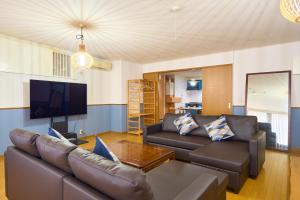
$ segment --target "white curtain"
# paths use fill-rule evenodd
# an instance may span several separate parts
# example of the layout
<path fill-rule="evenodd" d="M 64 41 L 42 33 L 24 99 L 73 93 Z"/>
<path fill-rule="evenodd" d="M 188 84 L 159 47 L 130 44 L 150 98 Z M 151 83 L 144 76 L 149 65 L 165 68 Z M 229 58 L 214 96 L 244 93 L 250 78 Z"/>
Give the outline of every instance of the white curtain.
<path fill-rule="evenodd" d="M 276 141 L 277 145 L 282 146 L 288 146 L 288 114 L 272 113 L 261 112 L 252 110 L 248 110 L 248 115 L 258 116 L 257 117 L 259 122 L 264 122 L 271 123 L 272 128 L 272 132 L 276 133 Z"/>
<path fill-rule="evenodd" d="M 276 133 L 277 140 L 276 138 L 276 140 L 277 144 L 285 146 L 288 146 L 288 115 L 286 114 L 272 114 L 271 117 L 272 131 Z"/>

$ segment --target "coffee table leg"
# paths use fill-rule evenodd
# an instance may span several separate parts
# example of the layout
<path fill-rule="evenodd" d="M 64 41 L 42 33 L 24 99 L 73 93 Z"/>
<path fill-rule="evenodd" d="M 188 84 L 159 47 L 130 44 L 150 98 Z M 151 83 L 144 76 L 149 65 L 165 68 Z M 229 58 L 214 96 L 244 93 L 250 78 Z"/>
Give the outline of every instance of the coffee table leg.
<path fill-rule="evenodd" d="M 174 152 L 170 158 L 170 160 L 175 160 L 176 158 L 176 156 Z"/>

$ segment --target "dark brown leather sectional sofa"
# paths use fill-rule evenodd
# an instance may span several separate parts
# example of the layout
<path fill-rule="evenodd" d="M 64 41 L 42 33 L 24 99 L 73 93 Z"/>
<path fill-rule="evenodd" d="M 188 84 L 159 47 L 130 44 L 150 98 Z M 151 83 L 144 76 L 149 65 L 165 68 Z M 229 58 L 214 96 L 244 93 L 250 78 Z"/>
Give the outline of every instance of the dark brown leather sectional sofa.
<path fill-rule="evenodd" d="M 9 200 L 110 200 L 114 199 L 119 200 L 226 200 L 226 187 L 228 183 L 228 176 L 224 173 L 198 166 L 178 161 L 172 161 L 164 164 L 146 173 L 132 167 L 110 161 L 102 157 L 80 148 L 68 142 L 60 140 L 56 138 L 44 135 L 40 136 L 37 134 L 25 131 L 17 128 L 10 133 L 11 140 L 15 146 L 8 147 L 5 153 L 5 168 L 6 194 Z"/>
<path fill-rule="evenodd" d="M 220 116 L 212 116 L 194 115 L 193 117 L 200 127 L 194 130 L 188 136 L 181 136 L 177 134 L 177 130 L 173 122 L 179 115 L 170 113 L 165 115 L 164 119 L 162 123 L 146 127 L 144 130 L 144 143 L 166 146 L 175 150 L 177 159 L 186 161 L 211 169 L 224 172 L 229 175 L 229 183 L 228 188 L 238 193 L 249 175 L 252 177 L 256 177 L 264 164 L 265 158 L 265 151 L 266 139 L 265 132 L 258 130 L 257 118 L 254 116 L 244 116 L 230 115 L 226 116 L 227 122 L 232 130 L 235 134 L 235 136 L 227 140 L 216 142 L 212 142 L 203 126 L 205 124 L 217 119 Z"/>

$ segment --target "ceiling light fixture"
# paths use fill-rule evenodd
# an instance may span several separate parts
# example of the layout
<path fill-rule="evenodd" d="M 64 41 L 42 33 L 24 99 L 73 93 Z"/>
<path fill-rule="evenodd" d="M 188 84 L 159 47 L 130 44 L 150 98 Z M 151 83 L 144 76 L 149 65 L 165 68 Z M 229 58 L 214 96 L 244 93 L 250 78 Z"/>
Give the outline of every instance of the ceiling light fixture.
<path fill-rule="evenodd" d="M 280 5 L 280 10 L 282 15 L 288 20 L 294 23 L 300 23 L 300 0 L 281 0 Z"/>
<path fill-rule="evenodd" d="M 174 14 L 174 36 L 173 35 L 174 40 L 177 40 L 177 14 L 181 9 L 182 8 L 178 5 L 175 5 L 170 8 L 170 12 Z"/>
<path fill-rule="evenodd" d="M 190 81 L 190 85 L 193 86 L 193 87 L 197 85 L 197 81 L 195 79 L 191 79 Z"/>
<path fill-rule="evenodd" d="M 83 44 L 84 39 L 83 32 L 83 28 L 85 27 L 82 23 L 80 26 L 81 33 L 77 35 L 76 34 L 76 39 L 79 40 L 80 40 L 78 51 L 71 56 L 71 66 L 77 69 L 82 70 L 92 67 L 94 60 L 92 56 L 88 53 L 86 51 L 86 47 L 84 43 Z"/>

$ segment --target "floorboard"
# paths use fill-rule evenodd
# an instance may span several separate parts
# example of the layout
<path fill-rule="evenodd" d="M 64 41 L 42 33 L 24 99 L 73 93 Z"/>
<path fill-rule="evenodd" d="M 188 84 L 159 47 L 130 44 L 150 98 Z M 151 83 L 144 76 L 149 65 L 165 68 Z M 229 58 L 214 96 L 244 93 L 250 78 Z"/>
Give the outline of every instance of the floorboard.
<path fill-rule="evenodd" d="M 264 199 L 269 200 L 283 200 L 288 199 L 289 195 L 290 174 L 292 183 L 291 190 L 291 200 L 300 199 L 300 194 L 299 189 L 300 183 L 300 157 L 294 156 L 292 155 L 290 159 L 288 154 L 279 152 L 271 151 L 266 151 L 266 161 L 262 170 L 258 177 L 255 179 L 248 179 L 239 194 L 235 194 L 227 191 L 227 200 L 260 200 Z M 107 143 L 113 142 L 119 140 L 127 140 L 141 143 L 143 137 L 124 133 L 123 134 L 111 132 L 98 135 Z M 0 200 L 7 200 L 5 196 L 4 168 L 3 156 L 0 156 Z M 81 146 L 82 148 L 91 149 L 95 146 L 95 136 L 89 136 L 84 138 L 90 142 Z M 290 166 L 289 161 L 291 161 L 291 171 Z"/>
<path fill-rule="evenodd" d="M 300 156 L 290 156 L 291 175 L 291 181 L 290 179 L 291 185 L 291 189 L 290 200 L 299 200 L 300 198 Z"/>

